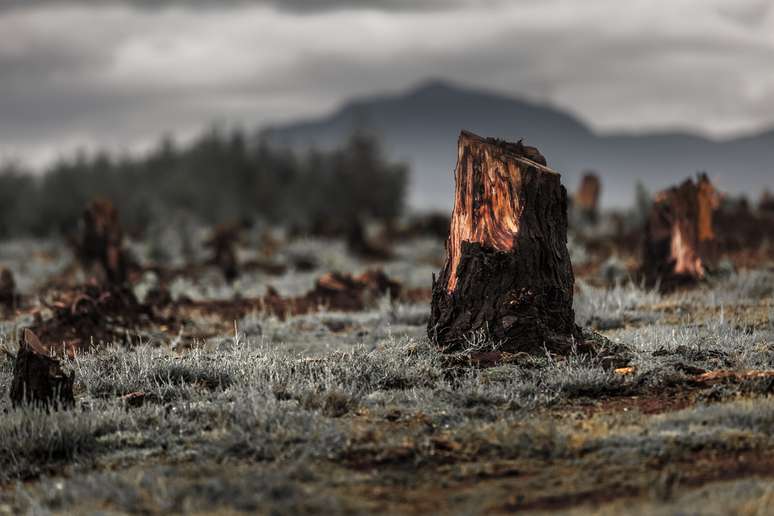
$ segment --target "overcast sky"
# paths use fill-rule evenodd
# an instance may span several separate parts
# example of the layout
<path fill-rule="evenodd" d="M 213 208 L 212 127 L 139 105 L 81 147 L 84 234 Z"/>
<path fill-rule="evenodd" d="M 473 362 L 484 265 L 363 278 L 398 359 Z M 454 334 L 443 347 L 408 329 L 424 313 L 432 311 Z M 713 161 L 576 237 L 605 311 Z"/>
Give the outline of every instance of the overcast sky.
<path fill-rule="evenodd" d="M 215 121 L 249 127 L 326 113 L 353 96 L 403 90 L 429 78 L 441 78 L 543 101 L 572 110 L 599 131 L 687 128 L 722 137 L 774 126 L 774 8 L 769 0 L 438 0 L 204 1 L 176 2 L 124 1 L 83 2 L 0 0 L 0 158 L 14 157 L 38 165 L 81 146 L 140 149 L 166 132 L 186 138 Z"/>

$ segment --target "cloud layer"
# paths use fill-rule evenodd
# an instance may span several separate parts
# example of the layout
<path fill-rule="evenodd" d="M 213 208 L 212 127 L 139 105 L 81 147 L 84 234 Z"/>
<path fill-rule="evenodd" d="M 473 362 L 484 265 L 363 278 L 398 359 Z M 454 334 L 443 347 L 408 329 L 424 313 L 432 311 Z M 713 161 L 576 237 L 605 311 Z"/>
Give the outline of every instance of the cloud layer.
<path fill-rule="evenodd" d="M 78 146 L 139 149 L 166 132 L 186 137 L 212 122 L 253 126 L 323 113 L 353 96 L 404 89 L 433 76 L 553 103 L 574 111 L 599 130 L 647 130 L 661 128 L 685 128 L 723 136 L 774 125 L 774 9 L 760 0 L 620 0 L 468 1 L 291 1 L 233 2 L 177 1 L 159 9 L 144 1 L 103 3 L 0 2 L 0 106 L 0 157 L 15 156 L 38 165 Z"/>

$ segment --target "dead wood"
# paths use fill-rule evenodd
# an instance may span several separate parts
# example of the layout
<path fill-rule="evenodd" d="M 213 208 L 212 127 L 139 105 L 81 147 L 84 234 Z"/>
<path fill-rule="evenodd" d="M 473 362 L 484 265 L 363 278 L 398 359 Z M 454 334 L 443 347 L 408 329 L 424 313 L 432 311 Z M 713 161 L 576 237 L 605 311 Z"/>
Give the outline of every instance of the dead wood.
<path fill-rule="evenodd" d="M 15 280 L 12 272 L 8 269 L 4 267 L 0 267 L 0 306 L 7 310 L 12 310 L 18 305 L 20 298 L 18 293 L 17 293 Z"/>
<path fill-rule="evenodd" d="M 64 372 L 58 359 L 52 357 L 48 349 L 43 345 L 32 331 L 25 329 L 16 358 L 10 394 L 11 399 L 14 406 L 29 404 L 65 409 L 74 406 L 74 372 L 68 375 Z"/>
<path fill-rule="evenodd" d="M 38 318 L 32 327 L 34 332 L 49 345 L 52 351 L 58 355 L 73 357 L 77 352 L 89 351 L 93 346 L 116 343 L 123 343 L 127 338 L 127 334 L 136 334 L 137 330 L 155 323 L 162 324 L 170 324 L 166 319 L 158 317 L 150 305 L 139 303 L 131 290 L 125 287 L 114 287 L 106 288 L 95 285 L 86 285 L 56 293 L 54 300 L 46 305 L 51 312 L 50 316 Z"/>
<path fill-rule="evenodd" d="M 86 271 L 94 274 L 99 282 L 114 285 L 122 285 L 127 282 L 130 262 L 127 252 L 124 247 L 124 232 L 119 220 L 118 212 L 110 201 L 106 199 L 95 199 L 87 207 L 83 213 L 79 235 L 74 243 L 79 260 Z"/>
<path fill-rule="evenodd" d="M 692 377 L 691 379 L 696 382 L 705 383 L 729 381 L 738 381 L 751 380 L 763 378 L 774 378 L 774 370 L 757 370 L 741 371 L 717 370 L 703 373 Z"/>
<path fill-rule="evenodd" d="M 588 172 L 583 175 L 579 188 L 574 197 L 574 208 L 580 219 L 583 222 L 594 224 L 598 221 L 599 215 L 599 200 L 601 192 L 601 182 L 598 176 L 593 172 Z"/>
<path fill-rule="evenodd" d="M 237 279 L 240 273 L 240 266 L 237 252 L 237 248 L 241 241 L 242 237 L 242 232 L 245 227 L 244 223 L 240 222 L 221 224 L 214 227 L 211 237 L 206 241 L 204 245 L 211 250 L 212 254 L 209 263 L 218 267 L 227 281 L 232 282 Z"/>
<path fill-rule="evenodd" d="M 720 197 L 705 174 L 700 174 L 696 183 L 690 178 L 680 185 L 659 193 L 654 200 L 646 227 L 642 265 L 642 271 L 648 284 L 660 284 L 662 289 L 669 290 L 679 286 L 694 284 L 705 277 L 707 267 L 717 255 L 716 236 L 713 221 L 713 215 L 720 202 Z"/>
<path fill-rule="evenodd" d="M 447 258 L 438 278 L 434 278 L 431 311 L 428 327 L 429 337 L 444 351 L 458 351 L 468 347 L 471 339 L 481 334 L 507 352 L 569 352 L 582 342 L 581 330 L 575 325 L 572 305 L 574 279 L 567 246 L 567 196 L 558 174 L 546 166 L 546 161 L 536 148 L 489 138 L 485 139 L 463 131 L 458 141 L 458 158 L 455 174 L 455 202 L 447 245 Z"/>

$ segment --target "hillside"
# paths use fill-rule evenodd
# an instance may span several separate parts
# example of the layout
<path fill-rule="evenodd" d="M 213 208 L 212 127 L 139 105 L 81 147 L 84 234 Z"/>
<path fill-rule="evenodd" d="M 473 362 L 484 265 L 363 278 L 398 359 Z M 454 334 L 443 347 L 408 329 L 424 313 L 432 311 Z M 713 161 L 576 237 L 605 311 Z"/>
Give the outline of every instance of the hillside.
<path fill-rule="evenodd" d="M 296 148 L 316 147 L 327 148 L 337 145 L 357 127 L 366 127 L 380 135 L 391 158 L 403 159 L 411 165 L 413 173 L 410 203 L 414 209 L 449 209 L 453 185 L 451 173 L 454 165 L 457 134 L 464 128 L 480 134 L 513 140 L 524 139 L 526 143 L 539 147 L 553 168 L 561 172 L 569 189 L 574 190 L 582 171 L 590 167 L 599 171 L 604 183 L 603 203 L 609 206 L 628 205 L 632 199 L 635 181 L 640 180 L 650 189 L 656 190 L 698 171 L 706 171 L 725 192 L 750 194 L 755 200 L 763 186 L 774 186 L 774 130 L 755 135 L 720 141 L 715 141 L 699 135 L 679 132 L 632 134 L 598 134 L 575 116 L 554 107 L 489 92 L 465 88 L 439 81 L 431 81 L 403 94 L 370 97 L 352 101 L 326 117 L 271 127 L 265 133 L 272 142 Z"/>

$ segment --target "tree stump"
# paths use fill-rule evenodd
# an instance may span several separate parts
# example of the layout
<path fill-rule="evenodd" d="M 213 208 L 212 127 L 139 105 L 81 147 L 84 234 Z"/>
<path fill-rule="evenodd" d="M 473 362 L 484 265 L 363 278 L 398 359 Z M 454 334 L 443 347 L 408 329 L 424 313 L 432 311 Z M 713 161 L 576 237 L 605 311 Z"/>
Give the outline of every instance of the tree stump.
<path fill-rule="evenodd" d="M 234 281 L 239 277 L 240 271 L 240 265 L 238 257 L 238 246 L 242 240 L 242 232 L 246 228 L 246 224 L 242 221 L 219 224 L 214 227 L 211 236 L 204 244 L 212 253 L 209 263 L 218 267 L 221 271 L 225 279 L 230 283 Z"/>
<path fill-rule="evenodd" d="M 598 203 L 601 192 L 601 182 L 598 176 L 592 172 L 588 172 L 583 175 L 579 188 L 574 197 L 574 208 L 580 219 L 583 222 L 594 224 L 598 221 L 599 213 Z"/>
<path fill-rule="evenodd" d="M 68 376 L 63 370 L 58 360 L 50 355 L 47 348 L 41 344 L 36 335 L 26 328 L 16 358 L 10 395 L 14 407 L 24 404 L 30 404 L 63 409 L 74 406 L 74 371 Z"/>
<path fill-rule="evenodd" d="M 653 285 L 658 283 L 665 290 L 670 290 L 676 287 L 695 283 L 705 277 L 707 263 L 711 261 L 716 251 L 716 239 L 713 223 L 713 212 L 719 207 L 720 197 L 705 174 L 700 174 L 696 183 L 690 178 L 678 186 L 661 192 L 655 197 L 646 227 L 642 270 L 647 283 Z"/>
<path fill-rule="evenodd" d="M 774 193 L 773 195 L 769 189 L 765 189 L 761 195 L 758 205 L 758 209 L 760 213 L 767 214 L 774 214 Z"/>
<path fill-rule="evenodd" d="M 106 199 L 95 199 L 88 205 L 83 214 L 80 236 L 77 246 L 78 257 L 87 270 L 93 270 L 96 265 L 99 281 L 112 285 L 122 285 L 127 281 L 129 261 L 123 245 L 124 238 L 123 229 L 119 220 L 118 212 L 110 201 Z"/>
<path fill-rule="evenodd" d="M 431 314 L 428 324 L 428 335 L 443 351 L 465 350 L 471 340 L 481 335 L 497 344 L 502 351 L 540 353 L 545 351 L 568 353 L 582 337 L 574 319 L 573 302 L 574 278 L 567 246 L 567 195 L 559 174 L 547 167 L 545 159 L 536 148 L 478 136 L 463 130 L 458 140 L 458 159 L 455 171 L 455 200 L 445 262 L 438 278 L 433 278 Z"/>
<path fill-rule="evenodd" d="M 4 267 L 0 267 L 0 306 L 8 310 L 14 309 L 18 303 L 19 299 L 19 295 L 16 291 L 16 285 L 14 277 L 11 271 Z"/>

